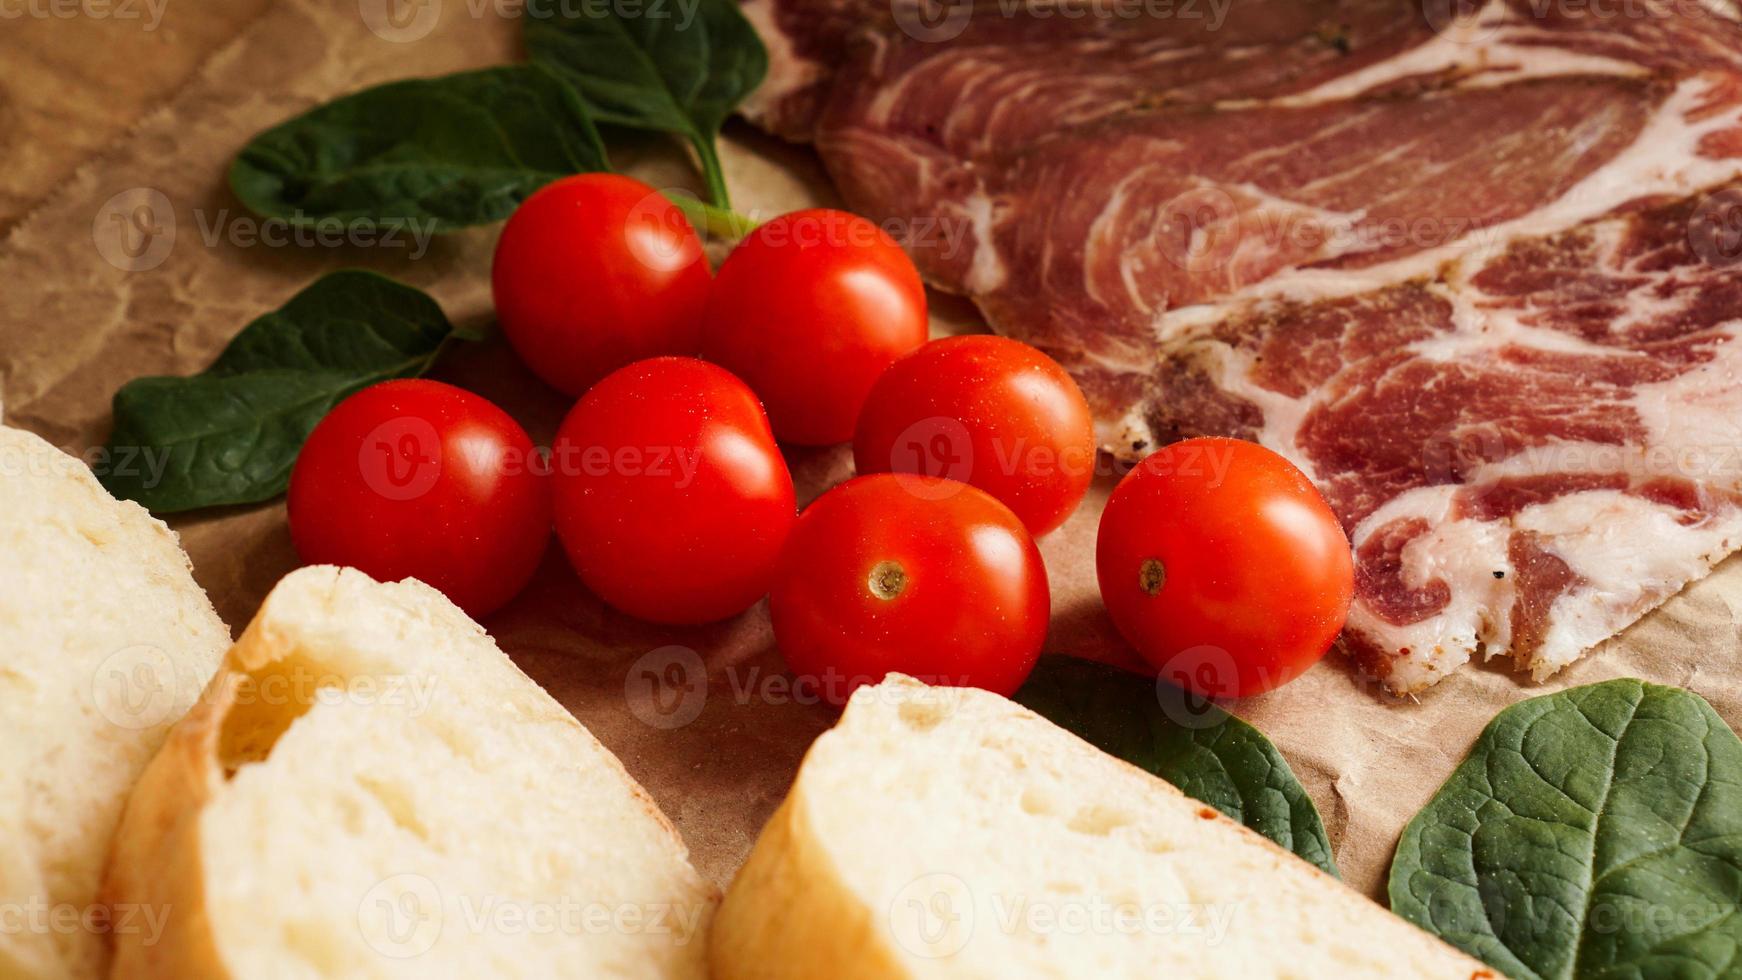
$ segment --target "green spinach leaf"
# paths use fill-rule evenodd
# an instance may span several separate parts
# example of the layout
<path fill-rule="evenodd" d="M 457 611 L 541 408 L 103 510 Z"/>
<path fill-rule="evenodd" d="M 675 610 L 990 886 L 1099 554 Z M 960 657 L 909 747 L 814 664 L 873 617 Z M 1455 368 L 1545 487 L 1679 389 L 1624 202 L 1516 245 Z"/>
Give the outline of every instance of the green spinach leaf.
<path fill-rule="evenodd" d="M 716 147 L 716 137 L 727 116 L 763 81 L 768 65 L 766 52 L 756 33 L 731 0 L 698 0 L 693 4 L 648 4 L 636 17 L 618 13 L 612 6 L 562 5 L 559 11 L 529 7 L 525 30 L 526 42 L 534 61 L 551 67 L 574 85 L 598 122 L 680 135 L 691 142 L 700 159 L 714 206 L 730 208 Z"/>
<path fill-rule="evenodd" d="M 1014 699 L 1101 749 L 1171 782 L 1183 792 L 1214 807 L 1334 876 L 1338 873 L 1321 819 L 1312 801 L 1274 745 L 1249 724 L 1208 703 L 1195 702 L 1183 692 L 1128 671 L 1081 659 L 1054 656 L 1043 658 Z"/>
<path fill-rule="evenodd" d="M 546 183 L 569 174 L 610 169 L 603 145 L 578 95 L 556 75 L 536 66 L 515 66 L 385 84 L 322 105 L 257 136 L 236 159 L 229 178 L 237 195 L 253 212 L 299 224 L 337 220 L 368 225 L 413 226 L 440 232 L 505 219 L 521 201 Z"/>
<path fill-rule="evenodd" d="M 316 424 L 339 400 L 372 383 L 424 373 L 455 331 L 435 301 L 419 290 L 364 270 L 331 273 L 297 294 L 284 306 L 249 323 L 207 371 L 192 377 L 147 377 L 128 382 L 114 397 L 114 426 L 100 478 L 112 493 L 161 513 L 265 500 L 284 492 L 298 451 Z"/>
<path fill-rule="evenodd" d="M 1403 834 L 1388 882 L 1394 911 L 1515 978 L 1700 978 L 1742 975 L 1742 743 L 1703 699 L 1686 691 L 1622 679 L 1530 699 L 1503 710 L 1488 726 L 1473 751 Z"/>

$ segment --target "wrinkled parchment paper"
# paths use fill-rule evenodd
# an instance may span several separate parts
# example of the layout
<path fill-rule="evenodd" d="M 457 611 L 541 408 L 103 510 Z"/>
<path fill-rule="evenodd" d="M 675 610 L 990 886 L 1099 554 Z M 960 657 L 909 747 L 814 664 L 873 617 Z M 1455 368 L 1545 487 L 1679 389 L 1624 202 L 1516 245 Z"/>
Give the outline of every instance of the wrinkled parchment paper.
<path fill-rule="evenodd" d="M 331 97 L 384 81 L 519 60 L 518 7 L 510 0 L 160 0 L 169 4 L 157 28 L 40 21 L 0 43 L 11 77 L 0 119 L 19 123 L 6 137 L 22 169 L 0 182 L 0 205 L 18 208 L 0 255 L 0 389 L 6 418 L 80 454 L 105 440 L 112 391 L 136 374 L 193 372 L 205 366 L 240 327 L 330 269 L 365 265 L 430 290 L 460 325 L 486 323 L 493 227 L 427 242 L 298 244 L 244 212 L 223 180 L 228 162 L 253 133 Z M 529 592 L 485 623 L 507 651 L 612 748 L 682 830 L 703 873 L 724 885 L 783 794 L 809 742 L 832 722 L 832 711 L 796 696 L 784 678 L 762 607 L 728 624 L 681 630 L 652 627 L 613 613 L 581 589 L 554 548 Z M 1398 701 L 1359 681 L 1336 656 L 1283 690 L 1231 706 L 1275 739 L 1318 803 L 1348 883 L 1379 897 L 1398 834 L 1504 705 L 1535 694 L 1627 674 L 1703 693 L 1733 725 L 1742 723 L 1742 564 L 1733 561 L 1549 684 L 1534 686 L 1501 668 L 1470 667 L 1414 702 Z M 272 583 L 296 565 L 280 503 L 173 520 L 218 611 L 239 633 Z M 1055 594 L 1051 650 L 1118 660 L 1124 657 L 1100 608 L 1093 575 L 1093 535 L 1110 476 L 1065 527 L 1042 541 Z M 733 124 L 722 152 L 736 205 L 763 216 L 832 198 L 813 156 Z M 537 383 L 498 341 L 450 357 L 436 375 L 493 397 L 546 442 L 568 401 Z M 658 187 L 695 183 L 690 171 L 659 140 L 614 137 L 617 161 Z M 802 501 L 850 473 L 850 454 L 836 449 L 791 455 Z M 974 312 L 962 302 L 937 296 L 933 315 L 939 332 L 975 328 Z M 59 84 L 78 102 L 59 108 L 9 91 Z M 137 125 L 87 153 L 88 134 L 125 120 Z M 648 673 L 680 681 L 651 697 Z"/>

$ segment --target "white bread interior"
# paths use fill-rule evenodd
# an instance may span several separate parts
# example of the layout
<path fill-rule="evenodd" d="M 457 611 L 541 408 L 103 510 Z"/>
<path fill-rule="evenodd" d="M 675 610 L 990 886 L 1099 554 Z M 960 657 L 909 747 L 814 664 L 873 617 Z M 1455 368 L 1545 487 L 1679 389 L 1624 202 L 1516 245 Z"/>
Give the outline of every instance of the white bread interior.
<path fill-rule="evenodd" d="M 30 433 L 0 426 L 0 978 L 96 978 L 106 973 L 108 917 L 95 905 L 106 854 L 128 792 L 176 722 L 194 701 L 230 642 L 228 631 L 195 581 L 174 533 L 139 506 L 110 498 L 84 464 Z"/>
<path fill-rule="evenodd" d="M 790 792 L 727 893 L 712 936 L 711 959 L 716 980 L 951 978 L 1288 978 L 1495 977 L 1492 971 L 1374 904 L 1320 871 L 1150 774 L 1117 760 L 1009 700 L 978 690 L 933 688 L 899 675 L 856 694 L 838 725 L 814 743 Z"/>
<path fill-rule="evenodd" d="M 415 581 L 383 585 L 354 570 L 314 567 L 293 572 L 274 589 L 202 700 L 173 733 L 131 800 L 111 864 L 110 898 L 172 908 L 164 934 L 153 944 L 118 937 L 117 978 L 457 977 L 693 978 L 705 975 L 705 935 L 718 895 L 692 868 L 678 834 L 613 755 L 501 652 L 485 632 L 435 590 Z"/>

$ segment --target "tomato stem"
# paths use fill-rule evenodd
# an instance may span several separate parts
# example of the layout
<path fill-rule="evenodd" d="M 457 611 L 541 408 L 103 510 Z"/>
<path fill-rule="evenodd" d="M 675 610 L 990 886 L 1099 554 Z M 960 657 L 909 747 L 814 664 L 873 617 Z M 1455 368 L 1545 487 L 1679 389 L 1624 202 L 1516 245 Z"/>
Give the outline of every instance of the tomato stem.
<path fill-rule="evenodd" d="M 723 173 L 723 169 L 713 138 L 702 138 L 693 141 L 709 191 L 710 198 L 713 205 L 721 210 L 730 211 L 731 204 Z"/>
<path fill-rule="evenodd" d="M 753 219 L 726 208 L 716 207 L 696 198 L 680 194 L 667 194 L 667 196 L 701 233 L 707 236 L 735 242 L 747 235 L 759 224 Z"/>
<path fill-rule="evenodd" d="M 1156 558 L 1144 559 L 1140 566 L 1138 578 L 1140 589 L 1147 595 L 1153 596 L 1158 594 L 1166 583 L 1166 568 L 1162 561 Z"/>
<path fill-rule="evenodd" d="M 873 595 L 882 600 L 893 600 L 902 594 L 907 583 L 907 575 L 901 563 L 891 560 L 883 560 L 873 567 L 868 580 L 868 586 Z"/>

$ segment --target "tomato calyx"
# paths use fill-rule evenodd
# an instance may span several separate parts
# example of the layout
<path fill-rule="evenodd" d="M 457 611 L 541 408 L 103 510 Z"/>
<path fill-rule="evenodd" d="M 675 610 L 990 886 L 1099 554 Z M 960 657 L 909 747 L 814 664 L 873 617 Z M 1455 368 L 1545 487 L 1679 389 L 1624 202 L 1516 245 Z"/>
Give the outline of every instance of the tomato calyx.
<path fill-rule="evenodd" d="M 879 562 L 871 569 L 867 584 L 872 596 L 884 601 L 892 601 L 900 597 L 908 583 L 908 574 L 899 561 L 887 559 Z"/>
<path fill-rule="evenodd" d="M 1165 447 L 1128 473 L 1109 497 L 1097 535 L 1097 575 L 1106 609 L 1116 629 L 1163 678 L 1207 697 L 1247 697 L 1275 689 L 1305 672 L 1324 656 L 1343 626 L 1354 589 L 1352 553 L 1337 516 L 1304 474 L 1284 457 L 1254 442 L 1208 438 L 1189 440 Z"/>
<path fill-rule="evenodd" d="M 1157 596 L 1166 584 L 1167 576 L 1165 564 L 1159 558 L 1148 558 L 1143 560 L 1139 568 L 1138 579 L 1139 589 L 1149 596 Z"/>
<path fill-rule="evenodd" d="M 831 705 L 842 706 L 859 686 L 878 683 L 892 670 L 940 684 L 980 687 L 1007 696 L 1021 687 L 1045 643 L 1051 595 L 1041 554 L 1020 518 L 988 493 L 965 484 L 929 486 L 949 493 L 914 493 L 916 477 L 882 473 L 853 478 L 813 500 L 795 523 L 770 590 L 769 611 L 774 637 L 788 668 L 802 684 L 818 685 Z"/>

